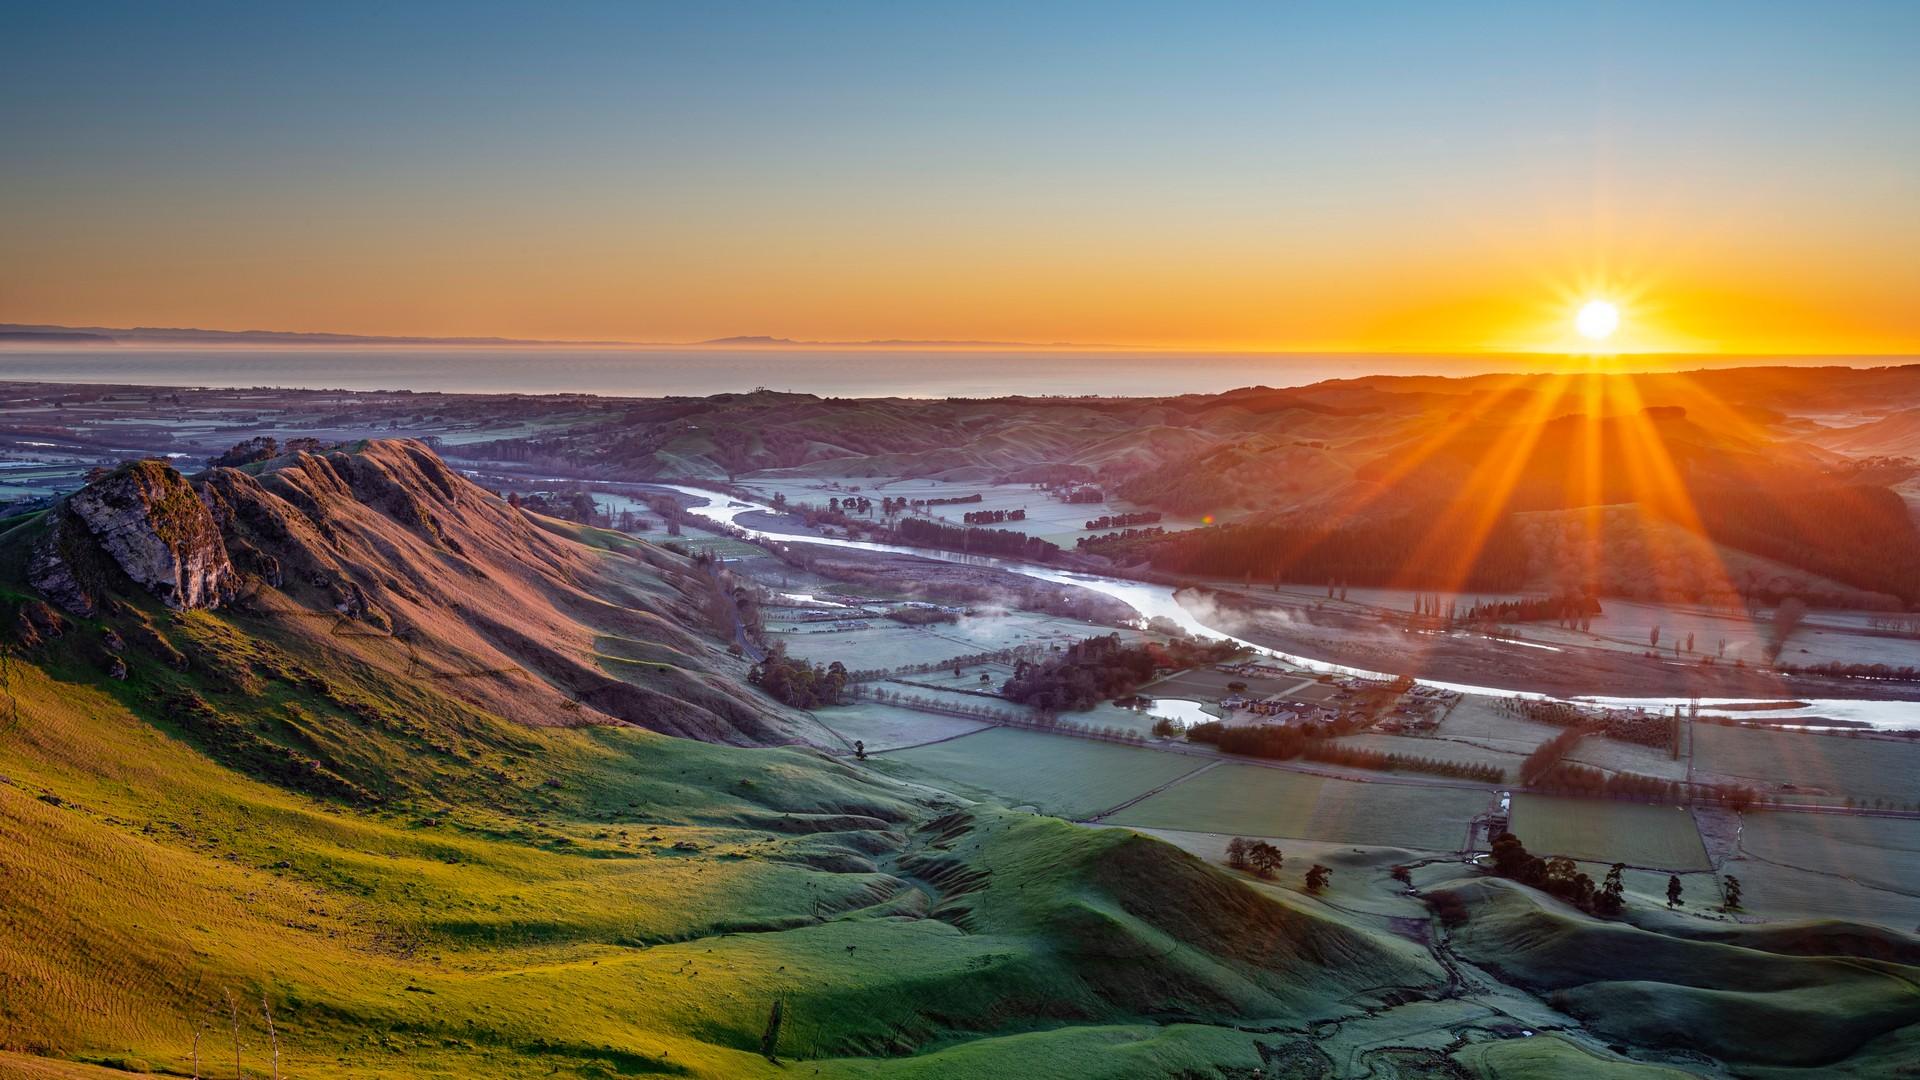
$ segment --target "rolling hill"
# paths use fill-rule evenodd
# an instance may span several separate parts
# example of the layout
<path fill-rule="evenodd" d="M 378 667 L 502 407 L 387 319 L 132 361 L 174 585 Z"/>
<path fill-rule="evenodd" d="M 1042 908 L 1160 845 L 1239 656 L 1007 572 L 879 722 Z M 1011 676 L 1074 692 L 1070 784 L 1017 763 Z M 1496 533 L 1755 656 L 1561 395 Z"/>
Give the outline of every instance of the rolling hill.
<path fill-rule="evenodd" d="M 667 551 L 530 518 L 451 473 L 418 443 L 377 442 L 326 455 L 300 454 L 187 479 L 152 460 L 114 470 L 53 510 L 8 522 L 0 541 L 0 590 L 10 637 L 0 724 L 0 1075 L 93 1076 L 93 1066 L 188 1073 L 238 1053 L 259 1074 L 276 1048 L 293 1075 L 779 1075 L 761 1040 L 776 1001 L 785 1017 L 775 1051 L 835 1075 L 919 1075 L 928 1069 L 980 1075 L 1125 1042 L 1102 1076 L 1259 1060 L 1238 1017 L 1336 1015 L 1385 986 L 1424 985 L 1438 977 L 1419 951 L 1254 892 L 1167 844 L 986 808 L 962 810 L 799 745 L 786 746 L 795 717 L 743 685 L 734 659 L 700 627 L 704 568 Z M 595 656 L 595 641 L 612 634 L 658 651 L 645 673 Z"/>

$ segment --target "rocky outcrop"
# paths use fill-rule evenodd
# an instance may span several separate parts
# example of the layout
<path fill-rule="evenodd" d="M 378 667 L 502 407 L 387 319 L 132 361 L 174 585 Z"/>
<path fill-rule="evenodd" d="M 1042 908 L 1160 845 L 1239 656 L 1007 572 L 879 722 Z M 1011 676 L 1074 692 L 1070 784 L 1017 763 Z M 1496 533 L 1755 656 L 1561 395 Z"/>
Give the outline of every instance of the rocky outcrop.
<path fill-rule="evenodd" d="M 52 525 L 29 559 L 28 581 L 51 601 L 75 614 L 90 614 L 121 576 L 176 608 L 216 608 L 232 597 L 238 578 L 217 525 L 200 497 L 180 474 L 162 461 L 148 460 L 127 464 L 88 484 L 51 513 Z"/>
<path fill-rule="evenodd" d="M 113 677 L 139 678 L 144 659 L 238 684 L 249 677 L 217 652 L 187 644 L 215 624 L 195 619 L 184 637 L 155 630 L 150 605 L 121 600 L 148 591 L 176 608 L 229 607 L 240 616 L 227 627 L 271 620 L 324 655 L 352 647 L 355 662 L 501 717 L 533 724 L 625 723 L 701 740 L 747 744 L 788 742 L 792 717 L 741 683 L 742 664 L 706 631 L 711 579 L 681 555 L 640 544 L 616 553 L 589 547 L 564 528 L 518 509 L 457 473 L 417 441 L 375 440 L 328 452 L 297 450 L 239 468 L 214 467 L 188 480 L 158 459 L 124 465 L 51 508 L 30 557 L 29 581 L 52 606 L 100 619 L 97 658 Z M 59 622 L 38 610 L 16 622 L 19 640 L 39 642 L 56 635 Z M 646 661 L 608 659 L 599 650 L 608 642 L 646 655 Z"/>

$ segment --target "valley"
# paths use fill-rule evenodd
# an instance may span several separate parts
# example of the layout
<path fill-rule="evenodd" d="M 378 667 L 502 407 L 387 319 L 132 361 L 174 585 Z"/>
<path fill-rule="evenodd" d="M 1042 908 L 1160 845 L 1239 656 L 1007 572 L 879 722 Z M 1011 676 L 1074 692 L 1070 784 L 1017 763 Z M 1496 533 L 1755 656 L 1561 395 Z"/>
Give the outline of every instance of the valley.
<path fill-rule="evenodd" d="M 1507 588 L 1293 580 L 1185 572 L 1077 543 L 1132 527 L 1197 538 L 1332 512 L 1321 478 L 1273 502 L 1243 491 L 1216 514 L 1118 495 L 1069 499 L 1115 460 L 1149 478 L 1219 431 L 1149 435 L 1172 404 L 1063 406 L 1096 430 L 966 440 L 965 452 L 874 447 L 860 465 L 760 464 L 682 418 L 664 443 L 644 402 L 325 394 L 249 410 L 241 392 L 17 387 L 5 431 L 27 498 L 0 522 L 9 645 L 0 733 L 0 1076 L 186 1075 L 239 1045 L 249 1075 L 278 1052 L 303 1076 L 753 1075 L 1430 1076 L 1879 1076 L 1914 1053 L 1920 964 L 1919 686 L 1909 677 L 1907 614 L 1865 587 L 1774 562 L 1731 602 L 1688 579 L 1648 591 L 1589 593 L 1597 612 L 1516 618 L 1554 587 L 1530 571 Z M 839 410 L 754 397 L 671 408 L 826 416 L 819 434 L 844 430 Z M 1493 839 L 1509 828 L 1546 869 L 1507 873 Z M 1590 890 L 1614 871 L 1620 912 L 1595 909 Z M 952 529 L 908 544 L 894 517 Z M 1277 864 L 1255 868 L 1229 847 L 1258 840 Z M 1306 409 L 1302 438 L 1352 417 Z M 1373 440 L 1415 421 L 1367 414 Z M 1781 1012 L 1834 1017 L 1829 1026 L 1780 1025 Z M 1154 522 L 1086 529 L 1091 520 L 1151 514 Z M 1804 605 L 1781 649 L 1779 609 Z"/>

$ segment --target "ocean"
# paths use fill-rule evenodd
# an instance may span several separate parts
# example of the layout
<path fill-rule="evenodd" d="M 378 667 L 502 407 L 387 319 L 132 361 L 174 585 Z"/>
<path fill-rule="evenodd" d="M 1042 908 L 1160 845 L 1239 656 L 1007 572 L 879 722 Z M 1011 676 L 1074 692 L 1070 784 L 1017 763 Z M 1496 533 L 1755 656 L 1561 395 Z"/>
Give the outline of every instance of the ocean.
<path fill-rule="evenodd" d="M 1544 372 L 1564 367 L 1571 358 L 1512 354 L 1277 354 L 1038 350 L 687 348 L 183 347 L 121 347 L 0 350 L 0 380 L 173 386 L 435 391 L 459 393 L 588 393 L 609 396 L 698 396 L 763 388 L 831 396 L 984 397 L 1009 395 L 1142 396 L 1216 392 L 1253 385 L 1281 387 L 1369 375 L 1466 375 L 1493 372 Z M 1646 366 L 1665 369 L 1808 361 L 1718 357 L 1667 357 Z"/>

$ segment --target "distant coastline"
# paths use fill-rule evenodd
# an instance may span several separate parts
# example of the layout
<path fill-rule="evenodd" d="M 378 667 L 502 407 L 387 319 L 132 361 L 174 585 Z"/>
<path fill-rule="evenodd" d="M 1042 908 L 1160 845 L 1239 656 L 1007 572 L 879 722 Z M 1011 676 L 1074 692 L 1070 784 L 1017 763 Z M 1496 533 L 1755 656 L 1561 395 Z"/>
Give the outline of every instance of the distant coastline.
<path fill-rule="evenodd" d="M 767 389 L 847 397 L 1141 397 L 1220 392 L 1246 386 L 1290 387 L 1337 379 L 1403 376 L 1455 377 L 1563 372 L 1584 361 L 1545 354 L 1299 353 L 1279 354 L 1013 346 L 968 348 L 965 363 L 955 363 L 956 346 L 851 346 L 745 344 L 680 346 L 271 344 L 203 344 L 187 341 L 140 345 L 82 339 L 60 342 L 0 338 L 0 381 L 155 386 L 549 395 L 580 394 L 626 397 L 699 396 Z M 1667 371 L 1776 366 L 1883 367 L 1920 362 L 1916 357 L 1760 357 L 1677 355 L 1633 358 L 1634 370 Z M 527 360 L 531 348 L 541 350 L 538 364 Z"/>

